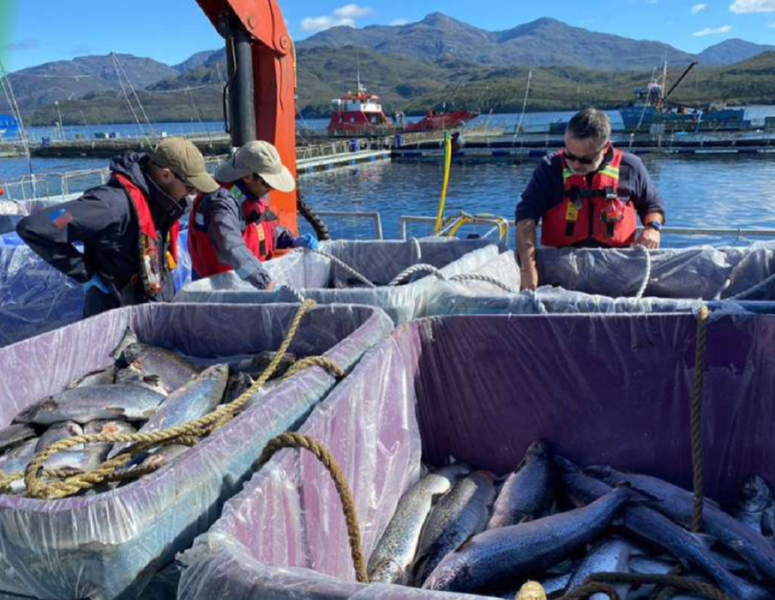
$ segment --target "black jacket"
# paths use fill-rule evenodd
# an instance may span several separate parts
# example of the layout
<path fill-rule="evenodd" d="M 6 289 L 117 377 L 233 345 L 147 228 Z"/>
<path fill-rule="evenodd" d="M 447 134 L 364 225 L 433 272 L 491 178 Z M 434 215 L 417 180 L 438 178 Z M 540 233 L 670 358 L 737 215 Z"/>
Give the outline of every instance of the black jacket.
<path fill-rule="evenodd" d="M 139 273 L 139 224 L 130 205 L 131 199 L 114 177 L 106 184 L 89 190 L 76 200 L 52 207 L 25 218 L 16 226 L 17 233 L 39 256 L 56 268 L 80 283 L 85 283 L 95 274 L 99 274 L 112 290 L 112 299 L 104 298 L 105 306 L 98 310 L 86 308 L 87 315 L 122 305 L 140 303 L 148 300 L 140 285 L 131 285 L 133 276 Z M 160 234 L 162 255 L 167 250 L 166 239 L 171 224 L 182 215 L 185 205 L 172 211 L 165 210 L 173 201 L 146 174 L 148 155 L 128 152 L 114 158 L 110 166 L 111 172 L 123 174 L 145 193 L 157 230 Z M 164 289 L 156 300 L 170 300 L 174 294 L 174 284 L 171 275 L 165 278 Z M 83 253 L 76 247 L 76 243 L 83 244 Z"/>

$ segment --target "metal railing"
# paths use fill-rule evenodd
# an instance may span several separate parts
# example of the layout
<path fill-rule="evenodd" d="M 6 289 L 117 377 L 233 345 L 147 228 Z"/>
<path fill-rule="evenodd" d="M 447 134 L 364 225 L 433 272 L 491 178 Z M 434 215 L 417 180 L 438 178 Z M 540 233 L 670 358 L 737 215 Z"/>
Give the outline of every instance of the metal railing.
<path fill-rule="evenodd" d="M 368 211 L 316 211 L 314 212 L 319 216 L 324 219 L 333 239 L 365 239 L 380 240 L 384 239 L 382 222 L 380 213 Z M 365 227 L 361 227 L 360 223 L 366 223 L 367 221 L 371 226 L 371 235 L 368 234 Z"/>
<path fill-rule="evenodd" d="M 473 226 L 475 230 L 484 227 L 483 233 L 478 233 L 479 237 L 485 238 L 495 235 L 508 245 L 510 227 L 515 222 L 490 214 L 483 214 L 473 215 L 463 212 L 460 214 L 446 219 L 440 231 L 437 235 L 442 236 L 453 236 L 464 226 Z M 399 218 L 399 230 L 400 238 L 405 240 L 408 236 L 408 226 L 412 224 L 426 225 L 424 236 L 434 236 L 433 227 L 437 218 L 428 216 L 402 215 Z"/>

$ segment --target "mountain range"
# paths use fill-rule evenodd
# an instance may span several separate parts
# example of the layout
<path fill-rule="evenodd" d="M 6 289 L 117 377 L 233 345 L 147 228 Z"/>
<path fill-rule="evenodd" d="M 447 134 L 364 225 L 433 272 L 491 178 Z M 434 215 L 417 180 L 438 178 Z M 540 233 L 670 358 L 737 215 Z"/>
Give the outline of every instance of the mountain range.
<path fill-rule="evenodd" d="M 355 86 L 356 73 L 395 110 L 418 110 L 452 97 L 477 101 L 471 108 L 500 110 L 512 105 L 515 98 L 497 98 L 493 90 L 507 90 L 507 81 L 522 87 L 528 71 L 534 71 L 536 89 L 530 107 L 551 106 L 567 107 L 582 97 L 598 104 L 628 100 L 634 85 L 647 83 L 653 68 L 667 60 L 673 74 L 695 60 L 701 64 L 679 90 L 694 82 L 695 92 L 706 78 L 718 79 L 725 68 L 748 69 L 744 62 L 760 55 L 768 66 L 767 52 L 775 48 L 733 38 L 693 55 L 656 41 L 637 40 L 585 30 L 547 17 L 503 31 L 489 32 L 436 12 L 417 22 L 399 26 L 333 27 L 298 43 L 299 107 L 307 114 L 326 114 L 332 98 Z M 9 78 L 22 111 L 38 123 L 57 119 L 51 105 L 57 100 L 65 122 L 78 123 L 128 114 L 127 101 L 135 95 L 159 109 L 151 116 L 156 120 L 179 119 L 183 99 L 193 118 L 220 118 L 220 88 L 226 73 L 224 50 L 198 52 L 179 64 L 170 66 L 154 60 L 127 55 L 90 56 L 44 64 L 12 73 Z M 761 102 L 769 84 L 757 81 L 753 95 Z M 765 77 L 759 64 L 751 77 Z M 462 92 L 477 89 L 477 98 Z M 608 90 L 609 85 L 626 86 L 619 90 Z M 0 98 L 0 111 L 8 110 Z"/>

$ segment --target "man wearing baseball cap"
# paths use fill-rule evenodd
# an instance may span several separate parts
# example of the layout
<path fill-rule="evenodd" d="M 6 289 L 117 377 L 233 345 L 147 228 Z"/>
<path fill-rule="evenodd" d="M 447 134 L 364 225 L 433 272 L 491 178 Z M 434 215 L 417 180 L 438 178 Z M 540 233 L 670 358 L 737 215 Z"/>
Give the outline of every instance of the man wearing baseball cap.
<path fill-rule="evenodd" d="M 261 263 L 272 258 L 275 250 L 296 247 L 317 248 L 317 239 L 310 234 L 294 237 L 286 230 L 277 225 L 277 218 L 269 209 L 265 195 L 272 190 L 291 193 L 295 188 L 295 181 L 291 173 L 282 163 L 276 148 L 268 142 L 254 140 L 244 145 L 229 159 L 220 165 L 214 176 L 222 187 L 214 193 L 201 194 L 195 199 L 190 218 L 188 244 L 195 276 L 205 277 L 234 269 L 238 276 L 258 289 L 267 289 L 272 281 Z"/>
<path fill-rule="evenodd" d="M 88 190 L 78 199 L 49 208 L 23 219 L 17 226 L 17 233 L 44 260 L 82 285 L 85 291 L 84 317 L 90 316 L 116 307 L 152 301 L 169 301 L 175 293 L 172 271 L 176 268 L 179 220 L 187 208 L 186 197 L 196 192 L 211 193 L 219 186 L 206 170 L 203 156 L 191 142 L 181 138 L 167 138 L 160 142 L 152 153 L 127 152 L 114 158 L 110 166 L 111 176 L 108 183 Z M 76 243 L 82 244 L 83 252 L 76 247 Z"/>

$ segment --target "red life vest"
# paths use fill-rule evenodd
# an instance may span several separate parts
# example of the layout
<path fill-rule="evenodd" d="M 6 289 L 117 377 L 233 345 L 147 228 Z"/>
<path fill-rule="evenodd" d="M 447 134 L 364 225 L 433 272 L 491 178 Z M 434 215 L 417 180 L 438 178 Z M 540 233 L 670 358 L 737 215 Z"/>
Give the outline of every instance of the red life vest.
<path fill-rule="evenodd" d="M 144 192 L 128 178 L 115 172 L 114 177 L 123 187 L 131 201 L 130 205 L 139 225 L 138 249 L 139 255 L 139 272 L 132 277 L 131 284 L 136 287 L 142 286 L 142 290 L 146 297 L 153 299 L 162 293 L 165 281 L 170 272 L 177 267 L 178 253 L 178 237 L 180 226 L 179 221 L 175 221 L 171 226 L 168 233 L 166 246 L 170 250 L 165 250 L 165 245 L 161 243 L 160 234 L 157 230 L 149 207 Z"/>
<path fill-rule="evenodd" d="M 603 245 L 613 247 L 625 247 L 633 244 L 637 228 L 637 215 L 633 204 L 627 199 L 620 199 L 617 194 L 621 161 L 624 153 L 616 148 L 611 162 L 595 173 L 590 185 L 586 175 L 576 174 L 568 167 L 564 157 L 564 150 L 559 153 L 563 171 L 564 189 L 564 197 L 562 202 L 545 213 L 542 218 L 542 231 L 541 242 L 543 246 L 560 247 L 573 246 L 580 243 L 593 240 Z"/>
<path fill-rule="evenodd" d="M 241 203 L 246 226 L 242 233 L 242 237 L 248 249 L 262 262 L 273 258 L 277 218 L 268 208 L 266 203 L 260 199 L 254 199 L 248 196 L 235 184 L 230 186 L 222 184 L 222 187 Z M 216 251 L 207 234 L 205 227 L 204 215 L 199 211 L 205 195 L 199 193 L 194 202 L 191 212 L 188 236 L 188 246 L 193 269 L 199 277 L 207 277 L 214 274 L 230 271 L 233 267 L 219 262 Z"/>

